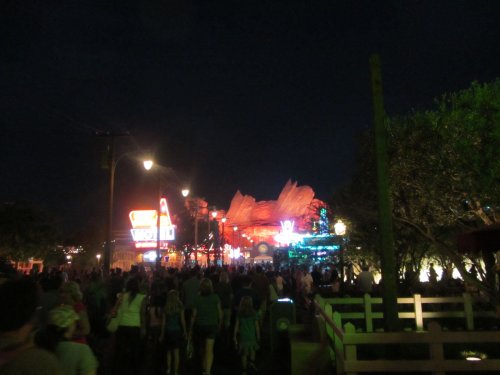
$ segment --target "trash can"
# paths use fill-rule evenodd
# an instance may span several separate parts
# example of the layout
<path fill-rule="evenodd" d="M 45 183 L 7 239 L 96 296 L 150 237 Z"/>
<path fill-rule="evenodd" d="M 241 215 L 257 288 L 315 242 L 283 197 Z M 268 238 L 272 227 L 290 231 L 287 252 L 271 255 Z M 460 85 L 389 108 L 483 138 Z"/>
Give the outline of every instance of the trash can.
<path fill-rule="evenodd" d="M 270 330 L 271 350 L 274 351 L 288 346 L 288 329 L 290 325 L 296 323 L 296 309 L 294 301 L 288 298 L 282 298 L 284 299 L 279 299 L 272 303 L 270 307 Z"/>

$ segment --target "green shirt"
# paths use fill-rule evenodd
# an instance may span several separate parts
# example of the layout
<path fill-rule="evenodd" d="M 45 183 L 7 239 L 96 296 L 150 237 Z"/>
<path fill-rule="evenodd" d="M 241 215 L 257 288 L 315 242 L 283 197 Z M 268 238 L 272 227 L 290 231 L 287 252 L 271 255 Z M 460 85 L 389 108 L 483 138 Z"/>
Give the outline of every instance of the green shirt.
<path fill-rule="evenodd" d="M 34 347 L 20 353 L 4 365 L 0 367 L 0 375 L 62 375 L 63 373 L 61 366 L 57 358 L 51 353 L 45 350 Z"/>
<path fill-rule="evenodd" d="M 97 369 L 98 363 L 92 351 L 88 345 L 69 341 L 63 341 L 58 344 L 56 348 L 55 353 L 59 360 L 63 368 L 65 375 L 75 375 L 86 374 Z"/>
<path fill-rule="evenodd" d="M 219 323 L 219 313 L 218 306 L 220 303 L 220 299 L 217 294 L 213 293 L 207 296 L 203 296 L 199 295 L 195 301 L 195 308 L 197 311 L 196 324 L 202 326 L 217 326 Z"/>

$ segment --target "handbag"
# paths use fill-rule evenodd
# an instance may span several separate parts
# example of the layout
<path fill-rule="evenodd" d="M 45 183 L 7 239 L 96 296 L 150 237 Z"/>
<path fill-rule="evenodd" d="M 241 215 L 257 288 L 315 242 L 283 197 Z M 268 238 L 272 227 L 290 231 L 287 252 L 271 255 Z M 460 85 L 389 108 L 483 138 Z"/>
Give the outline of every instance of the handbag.
<path fill-rule="evenodd" d="M 190 338 L 187 340 L 186 349 L 186 355 L 187 359 L 191 359 L 193 356 L 193 349 L 194 351 L 192 340 Z"/>
<path fill-rule="evenodd" d="M 117 301 L 112 311 L 111 316 L 108 321 L 106 326 L 106 330 L 111 333 L 115 333 L 120 325 L 122 313 L 121 304 L 122 306 L 122 297 L 120 297 Z"/>
<path fill-rule="evenodd" d="M 120 320 L 117 315 L 114 317 L 110 318 L 108 322 L 106 327 L 107 331 L 111 333 L 115 333 L 117 330 L 120 323 Z"/>

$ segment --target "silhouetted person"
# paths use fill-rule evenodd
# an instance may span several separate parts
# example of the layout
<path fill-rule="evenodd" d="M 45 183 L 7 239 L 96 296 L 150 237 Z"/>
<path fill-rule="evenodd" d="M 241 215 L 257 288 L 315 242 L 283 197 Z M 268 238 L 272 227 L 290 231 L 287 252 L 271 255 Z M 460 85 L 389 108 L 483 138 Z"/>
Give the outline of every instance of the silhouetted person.
<path fill-rule="evenodd" d="M 62 369 L 56 357 L 48 351 L 38 348 L 34 343 L 34 331 L 36 319 L 35 315 L 38 304 L 38 291 L 35 282 L 29 279 L 20 279 L 16 280 L 9 280 L 0 285 L 0 300 L 2 304 L 0 311 L 0 375 L 15 375 L 19 374 L 28 375 L 62 375 Z"/>

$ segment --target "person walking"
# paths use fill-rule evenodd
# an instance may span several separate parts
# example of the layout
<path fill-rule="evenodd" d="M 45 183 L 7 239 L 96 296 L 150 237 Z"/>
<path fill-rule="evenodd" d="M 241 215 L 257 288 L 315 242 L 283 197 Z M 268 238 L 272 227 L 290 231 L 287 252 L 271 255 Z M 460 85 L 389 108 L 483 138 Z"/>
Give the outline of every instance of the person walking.
<path fill-rule="evenodd" d="M 195 329 L 196 340 L 201 350 L 201 366 L 204 375 L 210 375 L 213 362 L 213 352 L 215 339 L 221 327 L 223 315 L 219 296 L 214 293 L 211 279 L 205 278 L 200 283 L 200 292 L 195 302 L 191 322 L 188 340 L 193 337 L 193 329 Z"/>
<path fill-rule="evenodd" d="M 49 312 L 49 317 L 48 324 L 43 332 L 42 331 L 37 340 L 40 346 L 54 353 L 60 361 L 65 375 L 94 375 L 97 373 L 98 363 L 97 359 L 88 345 L 83 343 L 72 341 L 79 317 L 72 307 L 67 305 L 62 305 L 55 308 Z"/>
<path fill-rule="evenodd" d="M 167 293 L 167 300 L 163 311 L 160 338 L 160 342 L 163 342 L 167 351 L 166 356 L 166 374 L 179 374 L 179 358 L 180 348 L 187 337 L 184 309 L 183 305 L 179 297 L 179 294 L 174 288 Z"/>
<path fill-rule="evenodd" d="M 232 307 L 233 293 L 228 273 L 224 271 L 220 273 L 218 282 L 215 286 L 215 293 L 219 296 L 221 303 L 221 307 L 223 312 L 222 337 L 225 342 L 225 344 L 230 342 L 230 331 L 231 317 Z"/>
<path fill-rule="evenodd" d="M 122 375 L 127 374 L 136 374 L 140 372 L 143 349 L 142 337 L 144 338 L 146 331 L 146 295 L 139 292 L 139 281 L 137 277 L 133 277 L 128 280 L 126 285 L 125 292 L 120 298 L 119 307 L 121 316 L 118 328 L 115 335 L 115 373 Z"/>
<path fill-rule="evenodd" d="M 365 265 L 362 266 L 362 271 L 358 276 L 358 288 L 360 292 L 365 293 L 372 293 L 375 282 L 373 274 L 369 271 L 369 267 Z"/>
<path fill-rule="evenodd" d="M 192 312 L 194 308 L 194 304 L 199 292 L 200 285 L 200 281 L 199 277 L 200 273 L 200 267 L 196 266 L 190 270 L 190 277 L 182 283 L 182 300 L 184 304 L 186 321 L 188 326 L 191 326 L 191 320 Z"/>
<path fill-rule="evenodd" d="M 258 343 L 260 340 L 260 327 L 256 311 L 253 307 L 253 302 L 251 296 L 244 296 L 241 300 L 238 312 L 237 314 L 233 337 L 235 345 L 240 355 L 243 374 L 246 375 L 247 369 L 257 371 L 255 364 L 255 354 L 259 347 Z"/>
<path fill-rule="evenodd" d="M 36 329 L 36 313 L 39 300 L 37 286 L 33 280 L 27 278 L 19 279 L 0 280 L 0 301 L 2 301 L 2 308 L 0 308 L 0 375 L 63 375 L 63 370 L 58 360 L 54 354 L 35 345 L 33 334 Z"/>
<path fill-rule="evenodd" d="M 73 330 L 73 335 L 72 340 L 79 343 L 87 344 L 87 336 L 90 332 L 90 324 L 86 306 L 83 302 L 83 295 L 81 291 L 80 286 L 76 281 L 69 281 L 62 284 L 59 291 L 60 293 L 60 304 L 71 306 L 79 317 L 76 326 L 75 330 Z"/>

